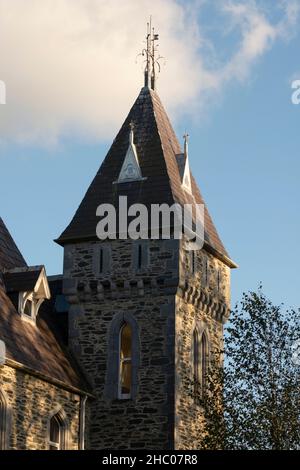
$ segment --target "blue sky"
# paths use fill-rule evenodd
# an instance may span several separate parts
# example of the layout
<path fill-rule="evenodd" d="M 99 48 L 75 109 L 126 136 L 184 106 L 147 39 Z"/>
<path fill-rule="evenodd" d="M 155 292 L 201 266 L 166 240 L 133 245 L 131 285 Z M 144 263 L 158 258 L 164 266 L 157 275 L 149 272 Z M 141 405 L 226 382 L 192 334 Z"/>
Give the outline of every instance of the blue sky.
<path fill-rule="evenodd" d="M 260 2 L 248 1 L 226 2 L 230 6 L 244 5 L 253 13 L 253 22 L 247 23 L 240 10 L 230 10 L 230 18 L 226 17 L 218 1 L 212 6 L 206 2 L 156 2 L 162 17 L 157 21 L 161 35 L 161 51 L 167 58 L 159 83 L 159 94 L 171 116 L 177 134 L 180 139 L 186 128 L 190 135 L 190 164 L 222 239 L 230 254 L 241 268 L 232 272 L 232 299 L 234 304 L 245 290 L 255 289 L 261 281 L 266 292 L 275 303 L 283 302 L 290 306 L 299 306 L 300 225 L 299 214 L 300 188 L 300 107 L 291 103 L 291 81 L 300 77 L 300 30 L 287 15 L 292 14 L 287 5 L 299 6 L 299 1 L 281 2 L 285 9 L 279 10 L 272 6 L 275 2 Z M 45 81 L 36 63 L 28 61 L 23 82 L 21 73 L 16 77 L 16 63 L 9 58 L 14 55 L 15 41 L 8 37 L 4 62 L 0 75 L 7 85 L 7 105 L 0 105 L 0 163 L 1 167 L 0 214 L 6 223 L 29 264 L 45 264 L 49 275 L 62 271 L 62 249 L 53 242 L 69 222 L 103 159 L 115 134 L 121 125 L 142 85 L 142 72 L 135 62 L 134 50 L 138 52 L 141 42 L 136 36 L 145 28 L 141 18 L 141 26 L 129 42 L 128 55 L 120 66 L 130 70 L 128 82 L 117 77 L 118 57 L 106 63 L 105 75 L 112 74 L 112 85 L 95 81 L 88 90 L 82 87 L 80 94 L 90 93 L 83 103 L 89 102 L 86 110 L 78 97 L 78 110 L 75 104 L 65 100 L 62 107 L 52 107 Z M 244 34 L 251 34 L 251 45 L 256 44 L 245 64 Z M 181 26 L 174 30 L 173 15 L 179 12 L 186 27 L 187 41 Z M 91 47 L 90 42 L 79 42 L 87 57 Z M 61 94 L 67 93 L 68 83 L 61 77 Z M 34 55 L 36 47 L 33 40 L 26 50 Z M 35 80 L 42 80 L 43 86 L 38 92 Z M 177 61 L 173 44 L 180 44 Z M 137 3 L 127 1 L 131 9 Z M 51 66 L 58 65 L 50 56 Z M 168 85 L 177 79 L 181 84 Z M 243 51 L 243 58 L 235 53 Z M 200 73 L 207 81 L 201 81 Z"/>

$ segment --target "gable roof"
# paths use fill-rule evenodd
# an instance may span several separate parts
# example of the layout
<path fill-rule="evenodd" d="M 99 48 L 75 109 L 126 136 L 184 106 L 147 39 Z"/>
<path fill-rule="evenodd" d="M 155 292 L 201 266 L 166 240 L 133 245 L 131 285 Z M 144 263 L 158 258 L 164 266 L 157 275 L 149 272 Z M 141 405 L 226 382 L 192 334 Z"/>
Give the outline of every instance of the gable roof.
<path fill-rule="evenodd" d="M 4 341 L 6 346 L 6 358 L 20 366 L 43 376 L 46 380 L 55 381 L 83 393 L 90 393 L 90 388 L 76 362 L 66 346 L 67 337 L 65 327 L 67 311 L 61 315 L 56 312 L 55 306 L 56 296 L 62 294 L 62 281 L 57 281 L 54 286 L 50 287 L 54 295 L 51 300 L 46 300 L 41 307 L 38 315 L 36 325 L 29 322 L 23 321 L 16 308 L 18 304 L 18 292 L 34 290 L 41 276 L 45 271 L 43 266 L 28 267 L 23 257 L 1 218 L 0 219 L 0 339 Z"/>
<path fill-rule="evenodd" d="M 153 204 L 160 204 L 165 203 L 171 206 L 175 202 L 181 204 L 205 204 L 194 178 L 191 174 L 192 195 L 183 189 L 177 156 L 183 152 L 164 108 L 157 93 L 147 87 L 143 87 L 120 130 L 73 218 L 69 225 L 56 241 L 61 245 L 82 240 L 96 239 L 96 227 L 99 220 L 96 216 L 96 209 L 100 204 L 108 203 L 118 207 L 119 196 L 124 195 L 128 196 L 128 206 L 137 202 L 143 204 L 148 208 Z M 134 125 L 134 141 L 136 148 L 143 180 L 119 184 L 115 184 L 120 173 L 128 147 L 130 127 L 131 121 Z M 232 268 L 237 266 L 231 261 L 224 247 L 205 205 L 205 246 Z"/>
<path fill-rule="evenodd" d="M 3 221 L 0 216 L 0 271 L 17 267 L 22 267 L 27 266 L 26 262 L 14 241 Z"/>

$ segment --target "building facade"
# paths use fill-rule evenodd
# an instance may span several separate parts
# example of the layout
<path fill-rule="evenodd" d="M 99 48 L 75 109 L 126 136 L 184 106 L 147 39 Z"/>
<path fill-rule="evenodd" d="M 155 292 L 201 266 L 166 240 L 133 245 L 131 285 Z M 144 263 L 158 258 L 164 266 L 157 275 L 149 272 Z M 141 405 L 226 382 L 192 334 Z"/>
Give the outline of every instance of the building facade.
<path fill-rule="evenodd" d="M 71 222 L 57 240 L 64 250 L 63 275 L 47 279 L 44 267 L 28 267 L 2 222 L 0 261 L 1 282 L 0 316 L 3 325 L 0 329 L 0 338 L 6 346 L 5 358 L 0 368 L 0 446 L 4 448 L 25 449 L 107 449 L 198 449 L 201 445 L 201 433 L 205 432 L 202 407 L 193 397 L 187 384 L 196 381 L 203 390 L 211 358 L 215 350 L 223 347 L 223 324 L 228 319 L 230 308 L 230 269 L 237 267 L 226 252 L 205 205 L 204 222 L 204 244 L 202 249 L 189 250 L 186 239 L 163 239 L 163 226 L 159 223 L 156 236 L 133 240 L 122 235 L 121 227 L 117 225 L 114 239 L 100 240 L 97 236 L 100 206 L 107 203 L 116 208 L 116 215 L 120 216 L 119 199 L 125 197 L 128 205 L 141 204 L 150 212 L 154 205 L 189 205 L 193 208 L 204 202 L 189 168 L 187 136 L 182 150 L 155 88 L 155 74 L 149 61 L 145 74 L 145 83 L 100 168 Z"/>
<path fill-rule="evenodd" d="M 1 218 L 0 219 L 0 449 L 45 450 L 55 446 L 62 449 L 78 449 L 84 447 L 83 424 L 83 413 L 86 397 L 91 395 L 89 387 L 75 360 L 68 351 L 65 331 L 66 313 L 62 298 L 60 277 L 47 279 L 44 266 L 28 267 Z"/>

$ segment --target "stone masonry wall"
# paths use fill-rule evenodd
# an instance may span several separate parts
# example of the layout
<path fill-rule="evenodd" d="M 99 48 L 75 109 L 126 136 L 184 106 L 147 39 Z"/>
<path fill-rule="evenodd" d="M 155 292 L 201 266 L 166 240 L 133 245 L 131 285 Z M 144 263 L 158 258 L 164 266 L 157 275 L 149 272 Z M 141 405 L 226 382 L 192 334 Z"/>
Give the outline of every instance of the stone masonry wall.
<path fill-rule="evenodd" d="M 96 242 L 65 246 L 64 281 L 64 290 L 71 304 L 70 315 L 70 344 L 93 386 L 93 392 L 96 398 L 91 404 L 89 431 L 89 446 L 93 449 L 109 448 L 118 449 L 166 449 L 174 447 L 174 336 L 175 294 L 178 283 L 178 269 L 179 263 L 178 250 L 179 242 L 171 240 L 162 241 L 156 240 L 143 241 L 143 261 L 141 269 L 137 269 L 138 244 L 129 240 L 115 241 L 109 242 Z M 107 366 L 109 354 L 108 341 L 111 322 L 115 315 L 121 312 L 131 313 L 138 325 L 140 348 L 140 362 L 138 370 L 138 385 L 137 394 L 134 400 L 113 400 L 104 393 L 108 374 Z M 109 259 L 105 259 L 103 273 L 99 272 L 99 248 L 103 246 L 109 254 Z"/>
<path fill-rule="evenodd" d="M 0 367 L 0 389 L 4 394 L 8 402 L 10 413 L 10 429 L 8 445 L 8 449 L 29 450 L 45 450 L 49 448 L 48 443 L 48 426 L 49 418 L 54 411 L 63 410 L 68 426 L 67 438 L 68 442 L 67 448 L 75 450 L 78 449 L 79 429 L 79 420 L 80 400 L 79 396 L 39 379 L 20 370 L 5 365 Z"/>
<path fill-rule="evenodd" d="M 192 356 L 193 340 L 193 332 L 196 324 L 200 333 L 205 329 L 209 344 L 210 357 L 215 349 L 223 348 L 223 324 L 226 320 L 229 312 L 230 302 L 230 271 L 227 266 L 204 250 L 196 251 L 194 261 L 190 252 L 186 252 L 182 246 L 180 262 L 180 287 L 176 300 L 176 339 L 175 368 L 176 372 L 175 387 L 175 448 L 180 450 L 197 449 L 201 448 L 201 438 L 205 424 L 203 417 L 203 410 L 191 395 L 187 388 L 186 384 L 191 383 L 193 374 L 193 360 Z"/>

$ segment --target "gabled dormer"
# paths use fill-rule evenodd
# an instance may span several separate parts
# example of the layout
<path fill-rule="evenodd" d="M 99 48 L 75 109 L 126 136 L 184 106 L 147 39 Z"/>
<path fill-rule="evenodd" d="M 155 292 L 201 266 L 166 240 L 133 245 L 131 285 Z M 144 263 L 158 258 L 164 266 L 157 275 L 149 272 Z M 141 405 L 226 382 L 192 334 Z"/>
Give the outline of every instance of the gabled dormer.
<path fill-rule="evenodd" d="M 23 320 L 28 321 L 35 324 L 40 307 L 45 300 L 51 298 L 49 286 L 44 266 L 34 266 L 32 267 L 25 267 L 8 270 L 3 274 L 3 279 L 7 295 L 10 297 Z"/>
<path fill-rule="evenodd" d="M 136 147 L 134 143 L 134 125 L 131 121 L 130 125 L 129 144 L 127 152 L 117 181 L 118 183 L 127 182 L 138 180 L 142 180 L 142 175 L 139 163 Z"/>
<path fill-rule="evenodd" d="M 188 153 L 188 134 L 184 134 L 184 153 L 178 154 L 177 157 L 177 162 L 179 170 L 181 181 L 182 188 L 192 194 L 191 179 L 191 178 Z"/>

